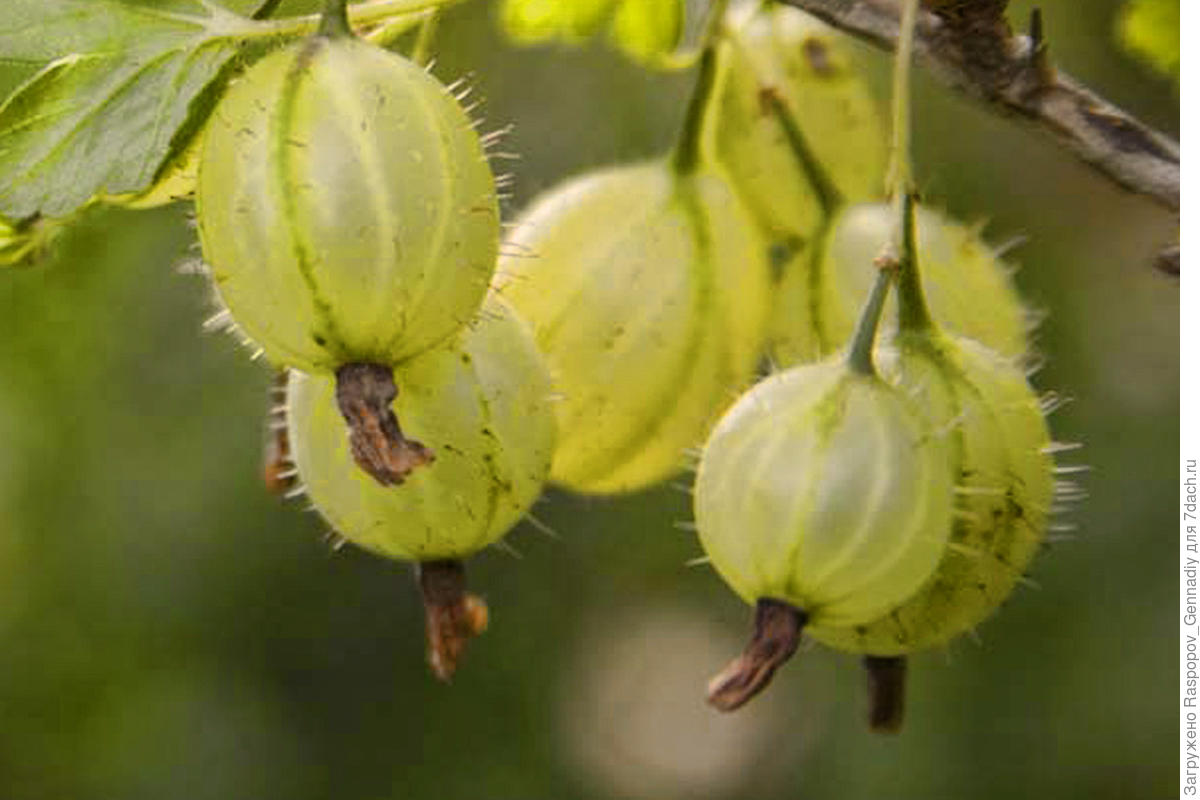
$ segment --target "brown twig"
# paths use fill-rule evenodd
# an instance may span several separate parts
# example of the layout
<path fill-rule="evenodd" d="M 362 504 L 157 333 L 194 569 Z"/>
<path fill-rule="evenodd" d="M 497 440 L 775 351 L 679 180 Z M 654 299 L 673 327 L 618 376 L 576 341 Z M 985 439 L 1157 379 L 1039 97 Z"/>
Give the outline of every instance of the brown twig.
<path fill-rule="evenodd" d="M 994 108 L 1024 118 L 1045 131 L 1102 174 L 1125 189 L 1148 197 L 1176 213 L 1180 205 L 1180 154 L 1177 142 L 1133 117 L 1050 64 L 1040 15 L 1035 11 L 1030 36 L 1014 35 L 1002 17 L 1007 0 L 924 0 L 928 10 L 918 23 L 916 51 L 935 72 L 955 87 Z M 893 49 L 898 31 L 897 5 L 887 0 L 780 0 L 809 13 L 836 28 L 881 47 Z"/>

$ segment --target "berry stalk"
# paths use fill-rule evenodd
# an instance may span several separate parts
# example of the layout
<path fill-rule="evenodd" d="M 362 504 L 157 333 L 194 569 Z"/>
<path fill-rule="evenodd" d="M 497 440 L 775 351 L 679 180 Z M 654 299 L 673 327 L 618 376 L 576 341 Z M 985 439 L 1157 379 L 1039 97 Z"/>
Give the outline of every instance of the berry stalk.
<path fill-rule="evenodd" d="M 420 562 L 417 567 L 418 583 L 425 609 L 428 656 L 429 664 L 437 679 L 447 682 L 451 679 L 470 639 L 486 630 L 488 622 L 488 610 L 485 602 L 477 596 L 466 591 L 465 570 L 462 561 L 455 559 Z"/>
<path fill-rule="evenodd" d="M 898 733 L 903 725 L 905 706 L 905 691 L 907 668 L 907 658 L 903 656 L 868 656 L 863 657 L 863 665 L 867 674 L 868 694 L 868 724 L 871 731 L 877 733 Z"/>
<path fill-rule="evenodd" d="M 426 65 L 431 61 L 433 44 L 437 32 L 440 16 L 440 9 L 433 9 L 425 14 L 418 28 L 416 39 L 409 54 L 410 60 L 419 65 Z"/>
<path fill-rule="evenodd" d="M 318 28 L 317 35 L 332 38 L 353 36 L 347 9 L 347 0 L 326 0 Z"/>
<path fill-rule="evenodd" d="M 877 263 L 879 271 L 866 304 L 861 313 L 851 340 L 847 361 L 849 369 L 864 375 L 875 375 L 873 351 L 882 312 L 894 270 L 894 264 L 886 259 L 880 259 Z"/>
<path fill-rule="evenodd" d="M 680 135 L 670 159 L 671 164 L 677 174 L 683 176 L 693 174 L 704 161 L 709 115 L 716 106 L 715 101 L 718 83 L 718 74 L 716 52 L 714 46 L 707 46 L 701 54 L 695 88 L 689 101 Z"/>
<path fill-rule="evenodd" d="M 904 332 L 927 332 L 933 329 L 934 325 L 920 279 L 916 235 L 916 198 L 914 193 L 907 192 L 897 197 L 896 204 L 899 230 L 896 265 L 898 320 L 898 328 Z"/>
<path fill-rule="evenodd" d="M 892 118 L 892 150 L 888 178 L 888 187 L 892 197 L 895 217 L 892 243 L 897 264 L 899 327 L 901 331 L 920 331 L 932 328 L 932 321 L 920 282 L 917 254 L 915 222 L 916 188 L 912 172 L 911 153 L 911 67 L 917 14 L 920 0 L 906 0 L 903 6 L 893 74 Z"/>
<path fill-rule="evenodd" d="M 893 73 L 892 98 L 892 148 L 887 183 L 889 193 L 894 197 L 913 191 L 910 145 L 911 133 L 911 67 L 916 18 L 920 0 L 906 0 L 903 5 Z"/>

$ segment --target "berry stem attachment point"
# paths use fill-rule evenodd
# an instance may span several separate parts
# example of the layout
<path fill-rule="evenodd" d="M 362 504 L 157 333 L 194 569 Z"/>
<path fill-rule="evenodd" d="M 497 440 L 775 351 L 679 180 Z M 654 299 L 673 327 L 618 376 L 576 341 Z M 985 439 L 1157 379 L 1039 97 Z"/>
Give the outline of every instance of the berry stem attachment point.
<path fill-rule="evenodd" d="M 465 568 L 460 560 L 448 559 L 418 563 L 418 582 L 425 608 L 428 657 L 429 664 L 435 676 L 443 682 L 450 682 L 469 640 L 486 630 L 488 622 L 488 608 L 481 598 L 466 591 Z"/>
<path fill-rule="evenodd" d="M 790 659 L 799 644 L 802 630 L 807 621 L 805 612 L 779 600 L 763 598 L 757 602 L 755 614 L 755 632 L 742 654 L 720 673 L 711 680 L 708 686 L 708 703 L 719 710 L 729 713 L 739 708 L 768 686 L 777 668 Z"/>
<path fill-rule="evenodd" d="M 907 658 L 903 656 L 884 657 L 867 655 L 863 659 L 863 665 L 867 673 L 868 693 L 868 723 L 871 731 L 877 733 L 898 733 L 902 727 L 905 709 L 905 696 L 907 665 Z"/>
<path fill-rule="evenodd" d="M 433 461 L 434 453 L 422 443 L 405 438 L 391 404 L 398 394 L 391 368 L 371 363 L 351 363 L 340 366 L 336 372 L 337 385 L 336 396 L 338 406 L 350 429 L 349 435 L 351 452 L 357 464 L 383 486 L 400 485 L 412 471 Z"/>
<path fill-rule="evenodd" d="M 347 9 L 347 0 L 326 0 L 318 28 L 317 35 L 332 38 L 353 36 Z"/>

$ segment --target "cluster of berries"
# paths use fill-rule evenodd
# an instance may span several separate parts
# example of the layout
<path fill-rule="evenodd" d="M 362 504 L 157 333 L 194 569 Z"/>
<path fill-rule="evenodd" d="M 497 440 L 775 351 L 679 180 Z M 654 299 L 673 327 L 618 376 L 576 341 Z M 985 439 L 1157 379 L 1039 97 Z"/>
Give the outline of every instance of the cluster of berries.
<path fill-rule="evenodd" d="M 1011 594 L 1043 539 L 1055 498 L 1053 451 L 1041 404 L 1025 378 L 1030 324 L 1002 262 L 974 230 L 918 205 L 910 192 L 879 202 L 886 147 L 872 99 L 834 33 L 794 9 L 755 1 L 731 9 L 700 58 L 698 83 L 675 148 L 658 159 L 583 174 L 533 200 L 502 241 L 495 180 L 487 162 L 487 146 L 452 93 L 419 66 L 344 33 L 315 36 L 270 54 L 249 68 L 224 96 L 202 136 L 196 204 L 205 261 L 230 319 L 275 365 L 287 368 L 285 441 L 304 491 L 342 537 L 382 555 L 418 562 L 428 614 L 431 664 L 442 678 L 451 675 L 466 640 L 486 623 L 486 608 L 465 590 L 461 559 L 499 540 L 528 510 L 548 481 L 587 494 L 621 494 L 658 484 L 685 468 L 687 455 L 703 443 L 694 495 L 698 536 L 714 568 L 757 612 L 756 634 L 745 654 L 711 684 L 710 702 L 735 709 L 760 690 L 796 647 L 802 629 L 830 647 L 866 655 L 877 675 L 902 673 L 896 659 L 969 631 Z M 896 322 L 875 342 L 893 284 Z M 898 725 L 896 701 L 875 715 L 881 729 Z M 775 371 L 755 385 L 767 362 Z"/>

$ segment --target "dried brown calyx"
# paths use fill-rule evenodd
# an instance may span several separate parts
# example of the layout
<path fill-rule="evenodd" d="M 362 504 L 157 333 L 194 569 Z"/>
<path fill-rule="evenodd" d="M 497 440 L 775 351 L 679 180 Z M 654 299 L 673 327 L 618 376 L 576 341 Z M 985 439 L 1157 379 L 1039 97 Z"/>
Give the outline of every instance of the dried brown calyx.
<path fill-rule="evenodd" d="M 755 632 L 742 654 L 719 674 L 710 681 L 708 688 L 708 702 L 719 710 L 728 712 L 739 708 L 765 688 L 770 682 L 777 668 L 790 659 L 798 646 L 807 617 L 804 612 L 782 601 L 764 598 L 757 602 L 755 616 Z"/>
<path fill-rule="evenodd" d="M 390 403 L 399 395 L 390 367 L 372 363 L 351 363 L 340 366 L 336 372 L 337 385 L 336 394 L 338 406 L 350 429 L 349 436 L 351 452 L 357 464 L 383 486 L 400 485 L 414 469 L 432 463 L 435 454 L 422 443 L 405 437 Z"/>
<path fill-rule="evenodd" d="M 427 655 L 429 664 L 435 676 L 440 680 L 448 682 L 455 672 L 469 640 L 486 630 L 488 622 L 488 608 L 481 598 L 466 591 L 465 569 L 461 561 L 448 559 L 422 562 L 418 566 L 418 581 L 426 612 Z"/>
<path fill-rule="evenodd" d="M 755 613 L 755 632 L 741 655 L 709 682 L 708 702 L 719 710 L 729 712 L 739 708 L 768 686 L 776 670 L 794 655 L 807 619 L 805 612 L 783 601 L 766 598 L 758 600 Z M 904 656 L 868 656 L 862 658 L 868 679 L 868 723 L 871 731 L 877 733 L 897 733 L 904 721 L 907 660 Z"/>

